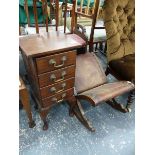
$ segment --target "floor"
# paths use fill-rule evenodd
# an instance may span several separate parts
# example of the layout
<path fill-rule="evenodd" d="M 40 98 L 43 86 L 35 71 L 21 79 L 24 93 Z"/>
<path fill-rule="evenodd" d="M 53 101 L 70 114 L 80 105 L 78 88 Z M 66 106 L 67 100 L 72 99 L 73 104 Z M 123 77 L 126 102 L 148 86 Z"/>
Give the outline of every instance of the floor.
<path fill-rule="evenodd" d="M 43 125 L 38 113 L 34 109 L 34 105 L 33 100 L 31 100 L 33 115 L 36 125 L 33 129 L 28 128 L 26 113 L 23 109 L 19 111 L 19 139 L 20 143 L 19 154 L 22 155 L 135 155 L 135 112 L 134 103 L 132 106 L 132 113 L 122 113 L 113 109 L 105 103 L 101 104 L 94 108 L 84 101 L 81 102 L 85 110 L 86 117 L 91 121 L 96 129 L 95 134 L 89 131 L 74 117 L 70 117 L 68 114 L 68 107 L 67 103 L 60 104 L 53 107 L 48 115 L 49 127 L 47 131 L 42 131 L 42 125 Z M 103 64 L 104 69 L 106 66 L 106 60 L 104 56 L 98 51 L 97 55 Z M 120 102 L 125 104 L 128 93 L 116 99 Z M 117 80 L 112 77 L 112 76 L 108 76 L 108 80 L 111 81 Z M 22 63 L 20 65 L 20 70 L 24 72 Z"/>

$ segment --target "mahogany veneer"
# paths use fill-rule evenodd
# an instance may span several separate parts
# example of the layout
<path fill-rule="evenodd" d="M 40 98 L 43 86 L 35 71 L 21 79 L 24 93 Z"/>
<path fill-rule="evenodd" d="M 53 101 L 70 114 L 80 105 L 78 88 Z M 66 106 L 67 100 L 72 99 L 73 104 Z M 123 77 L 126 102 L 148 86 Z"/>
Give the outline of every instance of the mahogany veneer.
<path fill-rule="evenodd" d="M 75 72 L 76 56 L 76 50 L 85 46 L 85 42 L 78 36 L 74 37 L 74 34 L 65 35 L 58 32 L 53 32 L 47 33 L 46 33 L 20 37 L 19 42 L 20 47 L 25 64 L 27 70 L 28 76 L 32 91 L 33 96 L 38 105 L 40 115 L 44 123 L 43 129 L 46 130 L 48 129 L 48 125 L 46 119 L 46 117 L 52 105 L 59 103 L 64 100 L 68 100 L 70 105 L 75 104 L 74 89 Z"/>

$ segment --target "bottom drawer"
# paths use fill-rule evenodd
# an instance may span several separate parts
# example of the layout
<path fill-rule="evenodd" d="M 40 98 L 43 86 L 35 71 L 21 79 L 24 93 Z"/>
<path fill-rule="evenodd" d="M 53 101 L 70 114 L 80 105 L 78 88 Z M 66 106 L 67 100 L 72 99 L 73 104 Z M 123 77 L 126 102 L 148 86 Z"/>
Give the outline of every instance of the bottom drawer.
<path fill-rule="evenodd" d="M 58 94 L 52 96 L 44 99 L 42 100 L 43 106 L 44 107 L 50 106 L 50 105 L 58 103 L 66 99 L 68 99 L 68 98 L 73 96 L 74 94 L 74 88 L 70 88 L 72 89 L 69 89 Z"/>

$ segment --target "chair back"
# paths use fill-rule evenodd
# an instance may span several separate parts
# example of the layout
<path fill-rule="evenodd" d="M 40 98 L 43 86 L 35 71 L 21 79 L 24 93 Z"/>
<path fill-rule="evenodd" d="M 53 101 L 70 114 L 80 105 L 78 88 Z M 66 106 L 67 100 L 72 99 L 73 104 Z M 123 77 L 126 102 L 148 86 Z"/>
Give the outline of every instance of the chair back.
<path fill-rule="evenodd" d="M 78 0 L 76 0 L 75 12 L 76 20 L 75 22 L 77 22 L 77 18 L 78 16 L 80 20 L 81 17 L 84 17 L 92 20 L 93 23 L 91 24 L 95 26 L 96 22 L 96 18 L 98 13 L 98 11 L 100 0 L 94 0 L 93 6 L 89 5 L 91 4 L 90 2 L 92 1 L 88 0 L 86 1 L 82 0 L 80 1 L 80 5 L 78 5 Z M 88 2 L 86 3 L 83 2 Z"/>
<path fill-rule="evenodd" d="M 133 54 L 135 50 L 135 0 L 105 0 L 104 5 L 104 22 L 106 31 L 107 41 L 107 57 L 109 62 L 112 60 L 118 59 L 130 54 Z"/>
<path fill-rule="evenodd" d="M 90 0 L 87 1 L 87 5 L 86 3 L 84 4 L 85 1 L 81 0 L 80 5 L 76 5 L 78 4 L 76 0 L 75 13 L 75 22 L 74 33 L 78 35 L 83 38 L 83 39 L 87 41 L 87 44 L 89 44 L 89 51 L 92 52 L 93 50 L 93 46 L 94 42 L 104 42 L 105 40 L 105 36 L 104 25 L 103 21 L 97 23 L 97 18 L 99 10 L 100 2 L 100 0 L 94 0 L 93 6 Z M 94 34 L 97 34 L 98 36 L 98 32 L 101 34 L 103 34 L 103 40 L 99 39 L 100 40 L 95 40 L 94 38 Z M 95 29 L 99 29 L 97 30 L 95 32 Z M 100 33 L 100 28 L 102 32 Z"/>
<path fill-rule="evenodd" d="M 61 15 L 58 15 L 61 13 L 64 20 L 62 21 L 64 22 L 63 25 L 64 26 L 63 29 L 64 29 L 63 32 L 66 33 L 66 26 L 68 6 L 68 0 L 64 0 L 64 2 L 62 3 L 60 2 L 59 4 L 59 0 L 49 0 L 51 1 L 43 0 L 33 0 L 33 10 L 35 25 L 31 24 L 30 22 L 30 18 L 28 9 L 28 5 L 27 1 L 29 0 L 25 0 L 25 4 L 24 6 L 27 18 L 28 27 L 29 26 L 35 26 L 36 30 L 36 33 L 39 33 L 39 28 L 42 27 L 46 27 L 46 32 L 50 31 L 49 30 L 49 26 L 55 26 L 55 30 L 58 31 L 59 23 Z M 37 3 L 41 3 L 42 15 L 43 19 L 43 23 L 40 24 L 38 21 L 39 18 L 38 11 Z M 72 7 L 76 5 L 71 5 L 71 13 L 73 17 L 74 15 L 73 11 L 75 11 L 76 10 Z M 71 21 L 71 34 L 73 31 L 73 22 L 71 19 L 70 23 Z M 55 24 L 53 23 L 52 22 L 52 18 L 53 16 L 55 20 Z M 59 10 L 63 9 L 62 10 L 62 11 Z"/>

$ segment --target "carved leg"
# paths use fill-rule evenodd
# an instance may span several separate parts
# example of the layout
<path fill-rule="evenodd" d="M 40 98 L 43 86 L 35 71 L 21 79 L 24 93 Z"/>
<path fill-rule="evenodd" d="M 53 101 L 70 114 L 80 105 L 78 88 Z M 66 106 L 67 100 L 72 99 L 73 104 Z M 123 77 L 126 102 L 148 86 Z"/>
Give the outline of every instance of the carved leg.
<path fill-rule="evenodd" d="M 110 100 L 105 102 L 108 104 L 113 108 L 119 111 L 125 113 L 129 111 L 125 108 L 127 107 L 125 107 L 121 104 L 120 104 L 114 99 Z"/>
<path fill-rule="evenodd" d="M 126 108 L 128 111 L 129 112 L 131 112 L 131 108 L 130 108 L 132 103 L 133 103 L 134 98 L 135 100 L 135 90 L 132 90 L 129 95 L 128 98 Z"/>
<path fill-rule="evenodd" d="M 47 130 L 48 128 L 48 124 L 46 118 L 50 108 L 46 108 L 48 109 L 41 109 L 40 112 L 40 116 L 44 124 L 43 125 L 43 130 Z"/>
<path fill-rule="evenodd" d="M 29 128 L 33 128 L 35 126 L 35 122 L 33 121 L 32 116 L 31 109 L 29 101 L 29 97 L 28 93 L 26 89 L 24 89 L 20 91 L 20 98 L 24 108 L 27 114 L 29 120 L 28 125 L 29 123 Z"/>
<path fill-rule="evenodd" d="M 95 131 L 95 128 L 93 127 L 91 122 L 89 122 L 89 120 L 85 117 L 83 108 L 82 108 L 81 104 L 78 99 L 75 98 L 74 101 L 74 103 L 72 103 L 72 107 L 70 109 L 71 116 L 73 113 L 83 125 L 88 129 L 93 132 Z M 70 104 L 71 106 L 71 103 Z"/>

